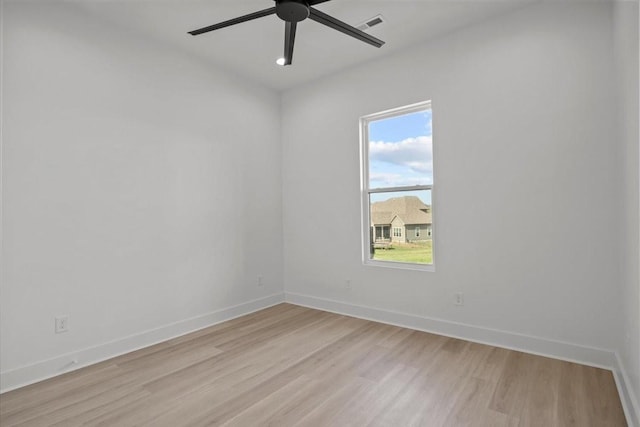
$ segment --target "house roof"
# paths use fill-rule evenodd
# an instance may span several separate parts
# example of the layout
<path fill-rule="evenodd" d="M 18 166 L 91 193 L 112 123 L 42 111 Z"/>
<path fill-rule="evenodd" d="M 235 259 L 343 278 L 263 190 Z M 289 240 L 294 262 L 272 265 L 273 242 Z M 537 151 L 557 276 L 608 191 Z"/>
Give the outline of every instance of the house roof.
<path fill-rule="evenodd" d="M 390 211 L 375 211 L 372 205 L 371 215 L 371 219 L 373 224 L 391 224 L 396 215 Z"/>
<path fill-rule="evenodd" d="M 405 225 L 416 224 L 432 224 L 431 206 L 424 204 L 417 196 L 402 196 L 371 204 L 371 220 L 372 224 L 390 224 L 397 216 Z"/>

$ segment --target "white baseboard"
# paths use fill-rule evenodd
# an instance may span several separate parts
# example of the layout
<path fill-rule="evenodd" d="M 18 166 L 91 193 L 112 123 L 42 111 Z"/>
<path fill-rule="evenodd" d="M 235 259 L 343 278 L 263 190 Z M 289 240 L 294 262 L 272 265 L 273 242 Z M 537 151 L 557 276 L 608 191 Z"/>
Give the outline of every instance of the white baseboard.
<path fill-rule="evenodd" d="M 465 340 L 558 359 L 611 370 L 613 365 L 614 357 L 613 351 L 590 347 L 505 331 L 481 327 L 460 323 L 358 305 L 312 296 L 286 292 L 284 301 L 299 305 L 398 326 Z"/>
<path fill-rule="evenodd" d="M 635 394 L 623 364 L 617 352 L 615 354 L 613 367 L 612 369 L 617 388 L 629 427 L 640 427 L 640 403 L 637 396 Z"/>
<path fill-rule="evenodd" d="M 203 315 L 180 321 L 151 330 L 88 348 L 78 350 L 49 359 L 15 369 L 0 373 L 0 393 L 2 393 L 34 383 L 133 351 L 159 343 L 173 338 L 272 306 L 284 302 L 284 297 L 283 293 L 279 293 L 208 313 Z"/>

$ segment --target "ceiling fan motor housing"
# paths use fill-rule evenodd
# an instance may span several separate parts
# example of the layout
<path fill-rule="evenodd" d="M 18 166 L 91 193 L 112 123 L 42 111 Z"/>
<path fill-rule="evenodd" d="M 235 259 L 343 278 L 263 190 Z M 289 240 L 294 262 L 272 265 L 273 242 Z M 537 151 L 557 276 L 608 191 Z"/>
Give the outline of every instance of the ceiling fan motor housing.
<path fill-rule="evenodd" d="M 309 15 L 309 5 L 307 1 L 301 0 L 276 0 L 276 13 L 279 18 L 287 22 L 299 22 L 305 20 Z"/>

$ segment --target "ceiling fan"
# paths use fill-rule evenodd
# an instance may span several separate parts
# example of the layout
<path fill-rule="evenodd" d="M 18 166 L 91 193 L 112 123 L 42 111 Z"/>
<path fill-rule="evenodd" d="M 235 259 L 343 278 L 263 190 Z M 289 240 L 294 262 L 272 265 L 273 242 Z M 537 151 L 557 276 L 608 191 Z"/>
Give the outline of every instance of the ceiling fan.
<path fill-rule="evenodd" d="M 378 48 L 382 46 L 384 42 L 362 31 L 312 7 L 317 4 L 329 1 L 331 0 L 275 0 L 276 6 L 212 25 L 191 31 L 188 33 L 194 36 L 255 19 L 275 14 L 285 22 L 284 61 L 283 65 L 290 65 L 292 62 L 293 52 L 297 23 L 307 18 L 341 32 Z"/>

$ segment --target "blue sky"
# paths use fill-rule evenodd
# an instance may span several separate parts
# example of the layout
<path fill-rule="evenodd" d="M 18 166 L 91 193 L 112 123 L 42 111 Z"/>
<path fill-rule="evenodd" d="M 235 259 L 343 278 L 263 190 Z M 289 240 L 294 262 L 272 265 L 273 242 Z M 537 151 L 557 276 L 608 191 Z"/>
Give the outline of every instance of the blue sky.
<path fill-rule="evenodd" d="M 371 141 L 398 141 L 412 137 L 423 136 L 431 136 L 432 132 L 432 110 L 427 110 L 375 121 L 369 123 L 369 137 Z"/>
<path fill-rule="evenodd" d="M 432 113 L 430 109 L 413 113 L 375 121 L 369 123 L 369 181 L 370 188 L 396 187 L 401 186 L 426 185 L 433 184 L 432 138 Z M 383 200 L 391 196 L 399 196 L 396 192 L 392 195 L 372 195 L 372 201 Z M 430 192 L 422 192 L 421 198 L 425 203 L 430 204 Z"/>

